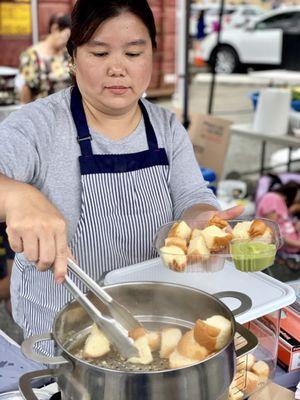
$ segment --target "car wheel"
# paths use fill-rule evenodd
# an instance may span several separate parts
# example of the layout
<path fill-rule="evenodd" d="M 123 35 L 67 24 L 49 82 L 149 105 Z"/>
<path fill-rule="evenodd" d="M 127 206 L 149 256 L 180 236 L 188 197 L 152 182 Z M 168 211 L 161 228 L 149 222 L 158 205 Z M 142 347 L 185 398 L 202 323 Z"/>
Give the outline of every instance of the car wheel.
<path fill-rule="evenodd" d="M 219 46 L 214 52 L 212 56 L 212 60 L 211 64 L 214 69 L 218 73 L 228 74 L 236 72 L 239 70 L 240 66 L 239 58 L 236 52 L 232 47 L 228 46 Z"/>

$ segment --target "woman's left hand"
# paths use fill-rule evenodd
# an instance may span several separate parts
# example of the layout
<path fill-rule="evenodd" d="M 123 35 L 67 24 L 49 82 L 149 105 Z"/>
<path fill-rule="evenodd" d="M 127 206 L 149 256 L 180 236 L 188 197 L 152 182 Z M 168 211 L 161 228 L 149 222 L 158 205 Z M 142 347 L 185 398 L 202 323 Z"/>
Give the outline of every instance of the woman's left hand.
<path fill-rule="evenodd" d="M 216 215 L 222 219 L 227 220 L 235 219 L 239 217 L 244 211 L 244 207 L 242 206 L 235 206 L 233 207 L 223 211 L 215 210 L 203 211 L 192 217 L 191 215 L 189 216 L 183 217 L 183 219 L 187 219 L 189 223 L 189 225 L 193 228 L 199 227 L 199 225 L 202 225 L 209 221 L 212 217 Z"/>

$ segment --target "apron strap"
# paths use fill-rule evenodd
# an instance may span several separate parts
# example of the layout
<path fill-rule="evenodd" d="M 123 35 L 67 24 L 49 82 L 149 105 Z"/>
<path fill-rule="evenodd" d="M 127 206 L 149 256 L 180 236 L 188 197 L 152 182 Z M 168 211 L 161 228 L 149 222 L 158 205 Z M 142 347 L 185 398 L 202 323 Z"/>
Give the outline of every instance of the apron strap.
<path fill-rule="evenodd" d="M 71 111 L 74 122 L 76 127 L 77 133 L 77 140 L 80 146 L 82 156 L 89 156 L 93 155 L 91 143 L 92 137 L 91 137 L 86 118 L 82 102 L 82 98 L 81 94 L 77 85 L 75 85 L 72 90 L 71 97 Z M 139 101 L 139 105 L 141 109 L 144 120 L 146 134 L 149 150 L 158 149 L 158 144 L 157 139 L 146 108 L 140 99 Z"/>
<path fill-rule="evenodd" d="M 148 142 L 149 150 L 152 149 L 158 149 L 158 144 L 156 136 L 147 111 L 145 106 L 144 105 L 140 99 L 139 101 L 139 105 L 141 109 L 143 115 L 146 132 L 147 142 Z"/>
<path fill-rule="evenodd" d="M 82 102 L 82 97 L 77 85 L 75 85 L 72 90 L 71 97 L 71 111 L 73 118 L 77 131 L 77 140 L 80 146 L 81 150 L 81 154 L 84 156 L 88 156 L 93 155 L 91 143 L 92 138 L 90 134 L 85 114 Z"/>

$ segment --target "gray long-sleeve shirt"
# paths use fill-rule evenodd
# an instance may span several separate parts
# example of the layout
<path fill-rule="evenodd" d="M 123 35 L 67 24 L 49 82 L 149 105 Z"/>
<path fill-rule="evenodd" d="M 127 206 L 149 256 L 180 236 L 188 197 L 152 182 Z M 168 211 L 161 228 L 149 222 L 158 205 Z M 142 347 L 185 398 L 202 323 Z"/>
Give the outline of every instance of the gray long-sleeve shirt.
<path fill-rule="evenodd" d="M 81 184 L 78 158 L 80 154 L 80 148 L 77 141 L 77 135 L 70 109 L 70 88 L 24 106 L 19 110 L 13 113 L 0 124 L 0 172 L 13 179 L 32 184 L 44 193 L 51 202 L 57 207 L 67 220 L 68 226 L 68 239 L 72 239 L 80 216 L 81 198 Z M 201 203 L 218 207 L 215 197 L 207 187 L 194 156 L 192 145 L 186 131 L 172 113 L 147 101 L 143 100 L 156 134 L 159 146 L 165 148 L 170 163 L 169 178 L 169 186 L 174 208 L 174 219 L 179 219 L 184 210 L 193 205 Z M 140 152 L 148 149 L 143 119 L 142 118 L 136 129 L 126 137 L 118 141 L 111 140 L 99 132 L 91 131 L 93 154 L 118 154 Z"/>

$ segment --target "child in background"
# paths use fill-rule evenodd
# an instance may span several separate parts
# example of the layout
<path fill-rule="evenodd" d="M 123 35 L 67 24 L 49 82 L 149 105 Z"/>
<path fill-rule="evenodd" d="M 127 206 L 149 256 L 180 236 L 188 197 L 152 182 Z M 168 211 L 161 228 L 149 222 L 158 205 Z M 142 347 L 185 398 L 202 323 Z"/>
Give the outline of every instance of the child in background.
<path fill-rule="evenodd" d="M 281 234 L 284 240 L 284 245 L 280 250 L 278 254 L 279 259 L 285 263 L 291 270 L 300 270 L 300 220 L 293 220 L 293 217 L 289 213 L 289 208 L 293 205 L 300 187 L 300 185 L 294 182 L 290 182 L 280 186 L 274 187 L 273 192 L 266 193 L 259 201 L 257 209 L 257 216 L 266 218 L 277 222 L 280 228 Z"/>

